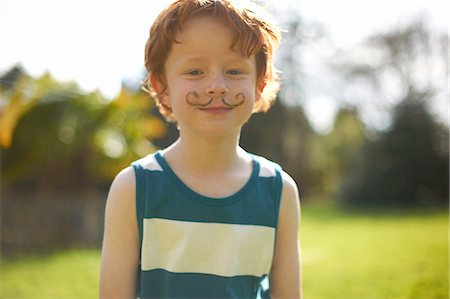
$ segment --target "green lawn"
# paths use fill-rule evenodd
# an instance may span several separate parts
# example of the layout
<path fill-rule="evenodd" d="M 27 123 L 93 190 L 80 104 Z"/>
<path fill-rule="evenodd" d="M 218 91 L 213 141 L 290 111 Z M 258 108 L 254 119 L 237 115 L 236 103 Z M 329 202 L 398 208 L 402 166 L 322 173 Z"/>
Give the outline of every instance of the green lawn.
<path fill-rule="evenodd" d="M 393 216 L 379 215 L 365 216 L 354 214 L 342 213 L 335 210 L 303 206 L 302 226 L 301 230 L 303 269 L 303 290 L 305 299 L 334 298 L 350 299 L 401 298 L 421 299 L 448 298 L 448 216 L 444 213 L 404 213 Z M 97 298 L 100 251 L 90 250 L 63 252 L 43 257 L 31 256 L 22 258 L 13 262 L 1 260 L 1 273 L 0 298 Z"/>
<path fill-rule="evenodd" d="M 1 285 L 0 298 L 21 298 L 25 299 L 44 298 L 56 298 L 60 299 L 67 298 L 98 298 L 98 282 L 100 259 L 100 252 L 92 250 L 90 251 L 84 250 L 82 251 L 72 251 L 62 252 L 48 256 L 42 257 L 25 257 L 17 261 L 11 262 L 2 262 L 1 273 Z"/>
<path fill-rule="evenodd" d="M 426 299 L 449 298 L 448 269 L 448 215 L 444 213 L 420 213 L 416 212 L 391 214 L 390 216 L 377 215 L 365 216 L 347 213 L 339 213 L 330 209 L 326 210 L 304 207 L 301 234 L 303 257 L 303 287 L 305 298 L 336 298 L 349 299 L 396 298 Z"/>

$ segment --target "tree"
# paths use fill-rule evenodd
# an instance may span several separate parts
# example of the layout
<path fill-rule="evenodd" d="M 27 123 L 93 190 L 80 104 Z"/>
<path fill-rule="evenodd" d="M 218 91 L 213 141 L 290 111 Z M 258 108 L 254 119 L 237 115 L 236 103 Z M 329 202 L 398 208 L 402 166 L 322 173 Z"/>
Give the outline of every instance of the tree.
<path fill-rule="evenodd" d="M 0 85 L 2 93 L 0 100 L 6 102 L 0 120 L 0 136 L 2 192 L 1 201 L 2 210 L 1 247 L 3 253 L 12 252 L 16 253 L 20 250 L 45 250 L 78 245 L 98 245 L 101 235 L 100 228 L 107 188 L 116 174 L 134 160 L 155 150 L 152 140 L 165 134 L 165 125 L 158 119 L 149 113 L 154 101 L 147 95 L 123 86 L 119 95 L 111 101 L 104 99 L 98 91 L 88 93 L 81 91 L 76 84 L 56 82 L 49 73 L 34 79 L 18 68 L 1 76 Z"/>
<path fill-rule="evenodd" d="M 448 39 L 428 30 L 423 21 L 419 19 L 405 27 L 394 31 L 373 36 L 367 40 L 358 56 L 367 59 L 350 59 L 347 64 L 340 65 L 350 83 L 358 82 L 363 84 L 366 97 L 377 101 L 380 113 L 392 111 L 391 120 L 384 126 L 371 126 L 376 129 L 370 135 L 371 139 L 366 142 L 353 162 L 353 166 L 343 182 L 340 198 L 343 202 L 355 205 L 375 206 L 402 205 L 445 205 L 448 200 L 448 127 L 438 122 L 431 112 L 431 103 L 442 100 L 442 80 L 434 76 L 446 69 L 446 52 L 442 51 L 448 44 Z M 359 104 L 359 111 L 364 115 L 364 110 Z M 373 108 L 367 101 L 360 101 Z M 361 93 L 356 93 L 359 97 L 364 98 Z"/>
<path fill-rule="evenodd" d="M 370 36 L 365 41 L 346 52 L 338 52 L 331 63 L 336 72 L 342 76 L 341 88 L 342 92 L 339 96 L 346 105 L 356 106 L 359 116 L 373 132 L 386 130 L 392 122 L 392 113 L 397 105 L 405 101 L 425 101 L 427 110 L 441 117 L 441 121 L 447 122 L 447 114 L 444 119 L 442 111 L 447 110 L 447 81 L 448 65 L 447 60 L 449 39 L 447 34 L 431 30 L 427 25 L 426 17 L 419 15 L 408 23 L 391 30 Z"/>
<path fill-rule="evenodd" d="M 23 72 L 14 77 L 15 83 L 10 83 L 5 91 L 8 104 L 1 121 L 0 131 L 3 137 L 1 145 L 2 157 L 1 173 L 3 189 L 30 192 L 43 191 L 63 192 L 71 191 L 82 192 L 97 188 L 103 184 L 108 185 L 114 176 L 134 159 L 153 151 L 152 140 L 165 134 L 165 126 L 161 121 L 149 114 L 152 104 L 151 99 L 142 92 L 128 90 L 124 85 L 118 97 L 109 102 L 102 98 L 101 94 L 95 91 L 90 93 L 81 92 L 75 84 L 64 84 L 56 82 L 48 73 L 35 80 Z"/>
<path fill-rule="evenodd" d="M 354 109 L 348 108 L 343 108 L 337 114 L 333 128 L 328 134 L 324 135 L 317 134 L 313 136 L 308 144 L 307 148 L 310 158 L 309 162 L 311 171 L 308 175 L 313 176 L 314 179 L 311 188 L 313 193 L 318 197 L 324 199 L 328 199 L 335 198 L 342 183 L 342 179 L 349 170 L 351 162 L 354 156 L 360 149 L 366 138 L 364 132 L 365 129 L 358 118 Z"/>
<path fill-rule="evenodd" d="M 425 108 L 424 102 L 404 102 L 397 107 L 394 116 L 394 124 L 388 132 L 382 134 L 378 140 L 372 141 L 367 141 L 356 159 L 352 169 L 344 181 L 340 198 L 343 202 L 359 206 L 411 206 L 436 205 L 445 206 L 448 202 L 448 140 L 448 132 L 443 126 L 436 124 Z"/>

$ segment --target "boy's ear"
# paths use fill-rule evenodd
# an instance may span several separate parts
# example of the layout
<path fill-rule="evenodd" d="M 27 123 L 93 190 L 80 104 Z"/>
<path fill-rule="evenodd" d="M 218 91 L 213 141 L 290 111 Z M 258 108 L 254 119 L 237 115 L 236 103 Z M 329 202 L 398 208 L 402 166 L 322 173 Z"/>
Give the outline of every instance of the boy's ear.
<path fill-rule="evenodd" d="M 257 96 L 256 101 L 258 101 L 260 99 L 261 95 L 262 94 L 265 87 L 266 86 L 266 82 L 263 80 L 259 85 L 257 89 Z"/>
<path fill-rule="evenodd" d="M 158 100 L 164 105 L 169 108 L 170 108 L 170 105 L 167 98 L 168 94 L 166 89 L 161 82 L 157 80 L 153 74 L 150 74 L 149 79 L 151 85 L 154 91 L 156 92 Z M 160 92 L 163 91 L 165 92 Z"/>
<path fill-rule="evenodd" d="M 260 83 L 259 90 L 260 95 L 263 91 L 266 85 L 266 83 L 267 82 L 263 81 Z"/>
<path fill-rule="evenodd" d="M 154 91 L 155 91 L 158 95 L 161 89 L 160 83 L 157 81 L 153 74 L 150 74 L 149 79 L 151 85 Z"/>

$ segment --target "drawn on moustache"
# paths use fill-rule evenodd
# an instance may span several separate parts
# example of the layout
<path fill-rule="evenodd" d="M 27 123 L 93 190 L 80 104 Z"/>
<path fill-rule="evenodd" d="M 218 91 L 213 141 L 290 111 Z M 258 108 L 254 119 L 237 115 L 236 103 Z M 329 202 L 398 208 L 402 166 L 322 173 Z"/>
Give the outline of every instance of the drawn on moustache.
<path fill-rule="evenodd" d="M 203 108 L 206 107 L 212 103 L 213 99 L 214 98 L 209 98 L 208 102 L 202 103 L 200 101 L 200 97 L 199 93 L 195 91 L 191 91 L 186 95 L 185 99 L 188 104 L 195 107 L 199 107 Z M 221 100 L 224 105 L 228 107 L 233 107 L 231 108 L 237 107 L 241 105 L 245 102 L 245 97 L 243 93 L 237 93 L 235 97 L 236 102 L 234 103 L 230 103 L 223 97 L 221 97 Z"/>

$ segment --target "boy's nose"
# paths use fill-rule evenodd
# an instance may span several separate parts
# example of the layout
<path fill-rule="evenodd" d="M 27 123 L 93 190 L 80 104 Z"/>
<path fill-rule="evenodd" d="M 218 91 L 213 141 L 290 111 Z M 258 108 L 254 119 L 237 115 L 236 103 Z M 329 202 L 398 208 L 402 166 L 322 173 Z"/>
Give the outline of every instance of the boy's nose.
<path fill-rule="evenodd" d="M 227 94 L 228 94 L 228 89 L 225 85 L 222 79 L 216 79 L 206 88 L 205 92 L 207 96 L 212 97 L 216 97 L 223 96 Z"/>

